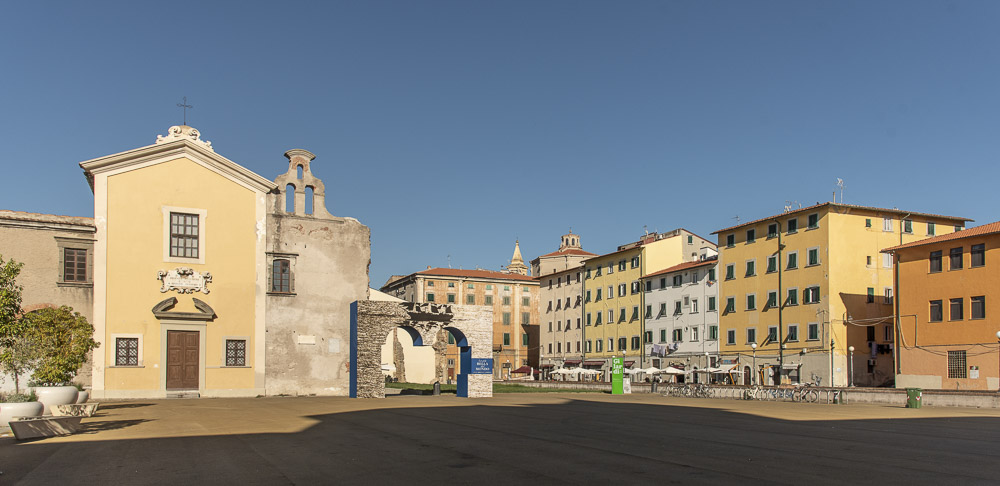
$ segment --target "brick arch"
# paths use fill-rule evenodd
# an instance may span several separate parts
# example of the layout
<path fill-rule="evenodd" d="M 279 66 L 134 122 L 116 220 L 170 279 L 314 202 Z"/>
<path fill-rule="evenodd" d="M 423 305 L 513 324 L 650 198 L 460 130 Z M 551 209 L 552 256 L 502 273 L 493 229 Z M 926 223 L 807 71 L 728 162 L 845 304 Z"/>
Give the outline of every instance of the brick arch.
<path fill-rule="evenodd" d="M 460 351 L 462 373 L 458 374 L 458 397 L 492 397 L 492 313 L 489 307 L 475 306 L 375 301 L 357 301 L 351 304 L 351 339 L 350 396 L 356 398 L 385 398 L 384 380 L 381 370 L 381 347 L 394 328 L 401 328 L 413 337 L 415 346 L 434 346 L 440 330 L 447 330 L 455 335 Z"/>

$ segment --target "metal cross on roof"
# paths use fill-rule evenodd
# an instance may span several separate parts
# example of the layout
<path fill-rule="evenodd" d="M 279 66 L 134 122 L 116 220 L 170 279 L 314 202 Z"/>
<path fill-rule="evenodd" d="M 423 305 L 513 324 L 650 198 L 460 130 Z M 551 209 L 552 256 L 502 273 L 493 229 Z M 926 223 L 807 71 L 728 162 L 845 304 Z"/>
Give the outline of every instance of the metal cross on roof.
<path fill-rule="evenodd" d="M 184 96 L 183 99 L 183 103 L 179 103 L 178 102 L 177 107 L 182 107 L 183 111 L 183 123 L 185 126 L 187 125 L 186 120 L 186 109 L 191 108 L 193 109 L 193 105 L 188 105 L 187 102 L 186 96 Z"/>

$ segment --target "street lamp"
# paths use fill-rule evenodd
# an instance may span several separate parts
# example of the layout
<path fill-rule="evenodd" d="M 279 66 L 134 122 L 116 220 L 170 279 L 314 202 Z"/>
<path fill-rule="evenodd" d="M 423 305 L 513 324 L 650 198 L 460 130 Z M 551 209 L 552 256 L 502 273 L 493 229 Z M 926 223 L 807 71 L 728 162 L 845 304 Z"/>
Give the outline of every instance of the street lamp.
<path fill-rule="evenodd" d="M 854 387 L 853 378 L 853 353 L 855 349 L 854 346 L 849 346 L 848 349 L 849 353 L 848 372 L 848 387 Z"/>
<path fill-rule="evenodd" d="M 756 364 L 756 355 L 757 343 L 751 343 L 751 347 L 753 352 L 753 377 L 752 384 L 757 385 L 757 374 L 758 372 Z"/>
<path fill-rule="evenodd" d="M 705 354 L 706 362 L 705 366 L 706 370 L 711 367 L 710 366 L 709 352 L 706 351 L 704 354 Z M 706 384 L 711 384 L 712 378 L 712 372 L 709 370 L 707 373 L 706 380 Z"/>

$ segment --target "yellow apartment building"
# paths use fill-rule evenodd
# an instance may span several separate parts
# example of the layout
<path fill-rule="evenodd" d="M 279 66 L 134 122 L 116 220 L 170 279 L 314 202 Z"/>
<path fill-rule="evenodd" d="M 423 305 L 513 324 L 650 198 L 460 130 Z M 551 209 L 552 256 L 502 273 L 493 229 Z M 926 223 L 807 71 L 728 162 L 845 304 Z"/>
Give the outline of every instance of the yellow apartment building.
<path fill-rule="evenodd" d="M 916 387 L 932 389 L 993 390 L 1000 388 L 1000 353 L 997 334 L 1000 330 L 1000 322 L 990 306 L 1000 299 L 1000 281 L 996 277 L 1000 271 L 1000 221 L 958 232 L 939 236 L 887 249 L 894 257 L 898 269 L 895 288 L 898 299 L 899 343 L 899 366 L 895 387 Z"/>
<path fill-rule="evenodd" d="M 646 342 L 644 307 L 644 294 L 641 279 L 648 272 L 658 271 L 686 261 L 698 260 L 701 249 L 707 246 L 714 248 L 715 244 L 683 229 L 679 229 L 666 233 L 656 233 L 648 234 L 638 241 L 621 246 L 614 252 L 584 260 L 584 310 L 584 367 L 608 369 L 611 357 L 625 357 L 625 367 L 647 367 L 650 362 L 644 351 Z"/>
<path fill-rule="evenodd" d="M 891 257 L 880 252 L 885 247 L 958 231 L 970 220 L 963 218 L 827 202 L 717 230 L 720 256 L 720 356 L 740 364 L 752 383 L 814 382 L 819 384 L 877 386 L 894 381 L 895 332 L 893 318 L 893 265 Z M 849 381 L 848 370 L 853 369 L 853 378 Z"/>

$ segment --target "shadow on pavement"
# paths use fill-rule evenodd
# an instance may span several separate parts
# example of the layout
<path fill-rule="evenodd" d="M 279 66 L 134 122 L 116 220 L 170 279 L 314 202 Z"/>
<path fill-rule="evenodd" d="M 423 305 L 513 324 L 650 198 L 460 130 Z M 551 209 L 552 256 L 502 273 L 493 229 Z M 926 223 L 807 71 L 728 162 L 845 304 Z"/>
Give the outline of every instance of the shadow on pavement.
<path fill-rule="evenodd" d="M 128 409 L 131 408 L 137 408 L 151 406 L 151 403 L 120 403 L 116 404 L 101 404 L 98 410 Z"/>
<path fill-rule="evenodd" d="M 77 433 L 78 434 L 93 434 L 103 431 L 120 429 L 137 425 L 143 423 L 151 421 L 150 419 L 135 419 L 133 420 L 112 420 L 92 422 L 83 423 Z"/>
<path fill-rule="evenodd" d="M 241 484 L 313 483 L 336 484 L 465 484 L 606 483 L 647 484 L 663 482 L 730 484 L 738 482 L 816 484 L 843 483 L 988 483 L 1000 476 L 1000 418 L 981 417 L 803 421 L 775 419 L 717 409 L 650 404 L 573 400 L 562 403 L 512 406 L 452 406 L 409 408 L 385 408 L 311 416 L 317 423 L 298 433 L 209 435 L 195 437 L 21 444 L 0 444 L 5 483 L 41 484 L 68 477 L 79 483 L 147 484 L 183 482 Z"/>

